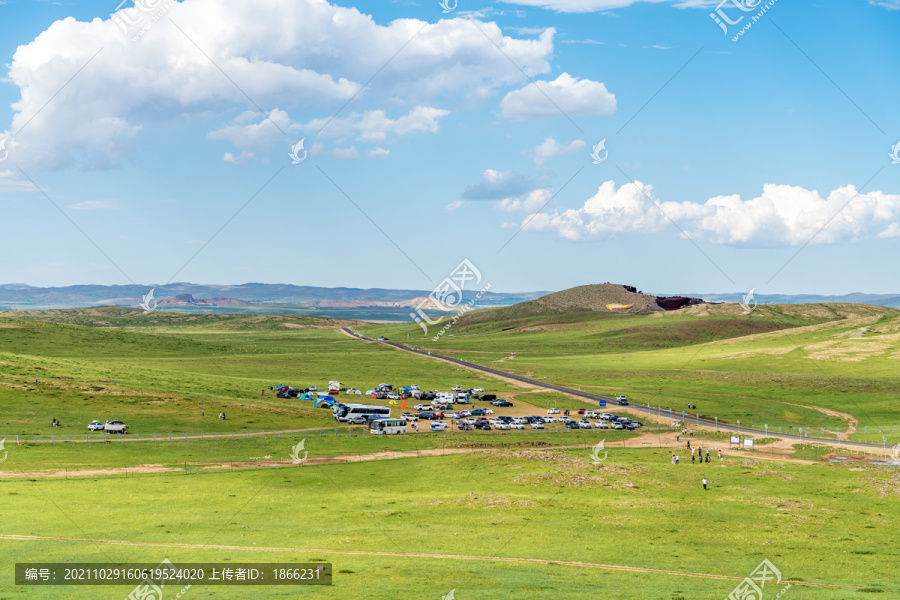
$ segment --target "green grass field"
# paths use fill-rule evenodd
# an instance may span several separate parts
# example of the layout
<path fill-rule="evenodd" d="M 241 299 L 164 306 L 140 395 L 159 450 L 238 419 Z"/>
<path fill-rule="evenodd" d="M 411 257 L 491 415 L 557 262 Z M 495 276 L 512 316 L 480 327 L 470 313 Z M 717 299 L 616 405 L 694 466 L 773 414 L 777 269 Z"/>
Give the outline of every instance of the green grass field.
<path fill-rule="evenodd" d="M 335 424 L 329 412 L 299 400 L 279 400 L 267 387 L 282 382 L 300 387 L 335 380 L 365 390 L 382 381 L 438 389 L 479 386 L 515 401 L 511 414 L 535 414 L 553 406 L 575 409 L 587 404 L 555 392 L 535 392 L 446 363 L 349 338 L 336 328 L 342 323 L 292 315 L 176 315 L 113 309 L 31 312 L 26 319 L 0 318 L 0 431 L 6 440 L 0 484 L 0 598 L 125 598 L 132 587 L 14 587 L 13 562 L 274 562 L 331 561 L 336 575 L 332 587 L 192 587 L 183 598 L 419 598 L 440 598 L 455 590 L 456 598 L 631 598 L 677 600 L 722 599 L 766 557 L 783 572 L 788 598 L 888 598 L 900 595 L 895 575 L 900 564 L 892 543 L 900 515 L 900 475 L 895 467 L 874 465 L 850 453 L 848 461 L 828 462 L 835 449 L 800 443 L 778 456 L 774 440 L 757 436 L 758 447 L 704 465 L 672 464 L 666 424 L 638 434 L 607 431 L 428 433 L 382 438 Z M 900 424 L 895 398 L 898 313 L 887 309 L 760 309 L 747 317 L 725 312 L 641 315 L 529 317 L 509 330 L 482 320 L 433 342 L 413 325 L 352 325 L 356 329 L 546 381 L 676 409 L 696 402 L 699 414 L 752 425 L 840 428 L 856 418 L 860 427 Z M 24 435 L 84 437 L 89 420 L 124 419 L 142 442 L 31 444 Z M 149 434 L 204 432 L 204 440 L 151 442 Z M 696 432 L 697 445 L 726 444 L 723 432 Z M 310 462 L 290 465 L 291 450 L 302 438 Z M 600 467 L 593 463 L 591 446 L 603 439 L 607 457 Z M 852 438 L 881 442 L 881 434 L 858 432 Z M 246 439 L 247 432 L 301 430 Z M 49 418 L 58 417 L 64 427 L 51 430 Z M 766 599 L 782 590 L 766 587 Z"/>

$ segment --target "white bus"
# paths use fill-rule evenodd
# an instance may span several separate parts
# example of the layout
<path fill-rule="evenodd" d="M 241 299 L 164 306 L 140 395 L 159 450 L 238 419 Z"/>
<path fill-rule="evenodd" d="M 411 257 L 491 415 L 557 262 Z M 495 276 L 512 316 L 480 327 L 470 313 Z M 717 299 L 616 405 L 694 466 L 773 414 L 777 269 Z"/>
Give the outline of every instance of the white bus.
<path fill-rule="evenodd" d="M 376 419 L 371 421 L 371 434 L 380 435 L 407 434 L 407 421 L 404 419 Z"/>
<path fill-rule="evenodd" d="M 364 418 L 368 421 L 372 421 L 376 419 L 390 419 L 390 408 L 382 406 L 375 406 L 352 403 L 338 405 L 335 407 L 334 418 L 339 421 L 344 422 L 360 417 Z"/>

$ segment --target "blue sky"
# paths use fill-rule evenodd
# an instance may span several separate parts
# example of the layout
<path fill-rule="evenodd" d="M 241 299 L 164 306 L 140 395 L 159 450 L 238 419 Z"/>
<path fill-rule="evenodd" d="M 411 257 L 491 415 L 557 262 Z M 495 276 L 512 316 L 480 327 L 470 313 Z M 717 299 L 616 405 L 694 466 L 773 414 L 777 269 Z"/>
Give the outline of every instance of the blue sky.
<path fill-rule="evenodd" d="M 735 2 L 595 0 L 461 1 L 447 14 L 437 2 L 327 2 L 318 0 L 272 0 L 259 4 L 225 0 L 126 2 L 116 24 L 114 2 L 8 2 L 0 3 L 0 53 L 5 67 L 0 85 L 0 210 L 0 281 L 42 285 L 190 282 L 204 283 L 281 282 L 305 285 L 430 289 L 467 257 L 496 291 L 555 289 L 603 281 L 630 283 L 647 292 L 882 293 L 900 291 L 900 275 L 890 266 L 900 244 L 900 167 L 888 156 L 900 139 L 900 3 L 849 0 L 832 5 L 780 0 Z M 725 34 L 709 15 L 717 9 L 734 22 Z M 302 138 L 304 161 L 293 165 L 288 152 Z"/>

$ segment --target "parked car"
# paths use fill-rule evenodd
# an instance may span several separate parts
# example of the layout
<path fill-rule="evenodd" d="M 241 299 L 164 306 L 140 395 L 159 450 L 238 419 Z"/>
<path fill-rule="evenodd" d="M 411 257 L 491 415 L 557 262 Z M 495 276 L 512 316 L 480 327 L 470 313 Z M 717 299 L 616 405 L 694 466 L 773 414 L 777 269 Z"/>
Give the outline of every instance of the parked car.
<path fill-rule="evenodd" d="M 491 402 L 492 405 L 499 407 L 512 407 L 513 403 L 508 401 L 504 399 L 499 399 Z"/>
<path fill-rule="evenodd" d="M 418 411 L 428 410 L 432 408 L 432 404 L 418 404 L 414 406 L 414 409 Z"/>
<path fill-rule="evenodd" d="M 528 423 L 527 419 L 523 417 L 513 417 L 511 422 L 518 424 L 523 424 L 523 425 Z"/>
<path fill-rule="evenodd" d="M 491 424 L 485 421 L 477 421 L 473 426 L 475 429 L 488 431 L 491 430 Z"/>
<path fill-rule="evenodd" d="M 556 418 L 552 417 L 543 417 L 544 424 L 545 423 L 558 423 L 558 421 Z"/>
<path fill-rule="evenodd" d="M 531 424 L 531 429 L 545 429 L 545 424 L 541 421 L 533 421 Z"/>
<path fill-rule="evenodd" d="M 365 425 L 368 421 L 366 417 L 360 416 L 354 416 L 356 417 L 348 418 L 347 423 L 350 424 L 360 424 Z"/>
<path fill-rule="evenodd" d="M 593 410 L 586 410 L 584 414 L 585 418 L 598 418 L 597 416 L 597 412 Z"/>
<path fill-rule="evenodd" d="M 127 425 L 123 422 L 119 420 L 113 420 L 105 423 L 104 427 L 104 431 L 108 433 L 112 433 L 123 434 L 127 433 Z"/>
<path fill-rule="evenodd" d="M 547 410 L 547 414 L 560 414 L 561 412 L 559 409 L 555 408 L 550 408 Z"/>
<path fill-rule="evenodd" d="M 521 430 L 525 429 L 525 425 L 521 423 L 515 422 L 510 422 L 509 425 L 510 429 L 517 429 Z"/>
<path fill-rule="evenodd" d="M 596 428 L 604 429 L 608 429 L 609 428 L 609 424 L 605 421 L 599 421 L 593 425 Z"/>
<path fill-rule="evenodd" d="M 513 417 L 512 417 L 508 415 L 501 415 L 496 418 L 496 420 L 497 420 L 509 423 L 513 421 Z"/>
<path fill-rule="evenodd" d="M 477 387 L 472 390 L 473 391 L 479 393 L 486 391 L 481 387 Z"/>
<path fill-rule="evenodd" d="M 611 429 L 616 430 L 623 430 L 624 426 L 619 422 L 613 422 L 611 426 Z"/>
<path fill-rule="evenodd" d="M 317 391 L 317 387 L 313 385 L 314 386 L 308 386 L 310 387 L 306 390 L 309 392 L 313 392 Z"/>
<path fill-rule="evenodd" d="M 475 409 L 469 412 L 470 415 L 475 416 L 482 416 L 486 414 L 488 414 L 483 410 L 485 409 Z"/>
<path fill-rule="evenodd" d="M 423 412 L 416 413 L 416 418 L 424 420 L 435 420 L 439 419 L 437 413 L 431 412 L 421 411 Z"/>
<path fill-rule="evenodd" d="M 442 421 L 437 421 L 430 424 L 430 429 L 433 431 L 443 431 L 448 429 L 449 425 Z"/>
<path fill-rule="evenodd" d="M 504 421 L 498 419 L 489 422 L 493 427 L 499 430 L 509 430 L 510 428 L 509 424 Z"/>
<path fill-rule="evenodd" d="M 408 413 L 404 413 L 402 416 L 405 420 L 410 421 L 418 421 L 418 416 L 415 414 Z"/>
<path fill-rule="evenodd" d="M 598 419 L 609 420 L 611 417 L 611 415 L 607 413 L 598 413 L 597 416 Z"/>
<path fill-rule="evenodd" d="M 489 408 L 486 408 L 481 410 L 485 411 L 484 412 L 484 414 L 489 415 L 494 414 L 494 412 L 493 410 Z"/>
<path fill-rule="evenodd" d="M 464 417 L 471 416 L 472 414 L 471 412 L 466 410 L 461 410 L 463 411 L 459 411 L 459 414 Z"/>
<path fill-rule="evenodd" d="M 572 429 L 580 429 L 578 422 L 571 420 L 565 422 L 567 428 Z"/>
<path fill-rule="evenodd" d="M 629 404 L 626 398 L 626 396 L 622 395 L 618 395 L 620 396 L 617 396 L 616 400 L 619 405 L 627 405 Z"/>
<path fill-rule="evenodd" d="M 482 401 L 493 401 L 497 399 L 497 396 L 494 394 L 485 394 L 478 398 Z"/>
<path fill-rule="evenodd" d="M 447 412 L 449 413 L 445 413 L 445 418 L 451 419 L 452 420 L 456 420 L 466 415 L 460 414 L 462 413 L 452 412 Z"/>
<path fill-rule="evenodd" d="M 581 419 L 578 424 L 580 428 L 585 429 L 592 429 L 593 427 L 591 423 L 586 419 Z"/>
<path fill-rule="evenodd" d="M 455 392 L 459 392 L 463 389 L 459 386 L 453 386 L 451 389 L 451 391 Z"/>
<path fill-rule="evenodd" d="M 468 430 L 472 430 L 477 427 L 477 424 L 470 424 L 466 422 L 461 422 L 457 423 L 457 428 L 464 431 Z"/>
<path fill-rule="evenodd" d="M 580 409 L 576 412 L 581 415 L 584 415 L 586 411 L 586 409 Z"/>

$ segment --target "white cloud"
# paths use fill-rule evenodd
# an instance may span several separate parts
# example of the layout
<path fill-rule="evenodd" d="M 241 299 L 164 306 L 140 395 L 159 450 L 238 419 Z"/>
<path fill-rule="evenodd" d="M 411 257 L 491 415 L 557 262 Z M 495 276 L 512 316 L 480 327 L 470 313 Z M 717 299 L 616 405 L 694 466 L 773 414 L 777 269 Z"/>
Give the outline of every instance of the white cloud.
<path fill-rule="evenodd" d="M 501 116 L 515 118 L 558 117 L 565 115 L 602 115 L 614 113 L 616 109 L 616 98 L 612 93 L 608 92 L 604 84 L 587 79 L 579 79 L 563 72 L 557 79 L 551 82 L 537 81 L 522 88 L 508 93 L 500 102 Z"/>
<path fill-rule="evenodd" d="M 391 152 L 388 150 L 380 147 L 376 147 L 372 149 L 366 154 L 370 157 L 374 157 L 376 158 L 388 156 Z"/>
<path fill-rule="evenodd" d="M 236 156 L 230 152 L 225 152 L 223 156 L 223 161 L 228 162 L 234 164 L 243 164 L 251 160 L 255 155 L 251 152 L 242 152 Z"/>
<path fill-rule="evenodd" d="M 354 159 L 359 158 L 359 154 L 355 146 L 352 146 L 348 148 L 336 148 L 329 153 L 332 157 L 337 159 L 342 160 Z"/>
<path fill-rule="evenodd" d="M 454 211 L 460 208 L 464 203 L 460 200 L 456 200 L 444 205 L 444 209 L 448 211 Z"/>
<path fill-rule="evenodd" d="M 95 200 L 93 201 L 85 201 L 67 206 L 65 207 L 71 210 L 88 210 L 111 209 L 119 208 L 115 202 Z"/>
<path fill-rule="evenodd" d="M 877 234 L 876 238 L 881 239 L 887 239 L 896 237 L 900 237 L 900 224 L 895 222 L 890 224 L 887 228 L 878 234 Z"/>
<path fill-rule="evenodd" d="M 870 5 L 876 6 L 884 8 L 888 10 L 900 10 L 900 0 L 869 0 Z"/>
<path fill-rule="evenodd" d="M 568 13 L 579 13 L 596 12 L 627 7 L 639 2 L 656 3 L 668 2 L 679 8 L 698 8 L 718 5 L 718 0 L 500 0 L 504 3 L 543 8 Z"/>
<path fill-rule="evenodd" d="M 328 118 L 315 119 L 307 123 L 293 126 L 294 128 L 309 132 L 315 132 L 325 127 L 320 133 L 320 137 L 344 138 L 353 137 L 359 141 L 384 141 L 390 133 L 399 136 L 422 132 L 437 133 L 439 119 L 451 113 L 449 111 L 426 106 L 416 106 L 407 114 L 396 119 L 389 119 L 383 110 L 367 111 L 361 115 L 354 113 L 343 119 L 333 119 L 329 122 Z"/>
<path fill-rule="evenodd" d="M 274 108 L 269 114 L 268 118 L 254 111 L 248 111 L 236 118 L 232 124 L 211 132 L 207 135 L 207 139 L 229 141 L 243 154 L 248 154 L 252 157 L 254 152 L 261 152 L 267 149 L 289 129 L 291 120 L 287 112 Z M 259 121 L 245 124 L 251 118 Z"/>
<path fill-rule="evenodd" d="M 525 197 L 520 199 L 512 198 L 507 198 L 494 203 L 494 207 L 499 210 L 506 212 L 519 212 L 521 211 L 532 212 L 541 210 L 552 199 L 553 195 L 552 190 L 547 188 L 540 188 L 530 191 Z"/>
<path fill-rule="evenodd" d="M 303 118 L 331 113 L 360 90 L 372 74 L 385 67 L 357 100 L 406 108 L 459 99 L 454 105 L 481 102 L 502 86 L 514 85 L 522 75 L 509 65 L 510 60 L 531 76 L 548 73 L 555 31 L 549 28 L 536 39 L 517 39 L 504 35 L 497 24 L 450 18 L 432 24 L 415 19 L 398 19 L 382 26 L 356 9 L 335 6 L 323 0 L 273 0 L 260 4 L 234 0 L 185 0 L 174 5 L 136 44 L 111 20 L 79 21 L 72 17 L 57 21 L 29 43 L 18 46 L 10 66 L 8 80 L 20 89 L 21 98 L 13 104 L 12 132 L 27 126 L 17 135 L 23 168 L 61 169 L 77 164 L 87 168 L 111 168 L 128 158 L 143 127 L 153 127 L 161 120 L 202 116 L 208 120 L 253 106 L 247 96 L 265 110 L 304 111 Z M 260 120 L 257 132 L 211 126 L 220 134 L 250 146 L 268 135 Z M 64 85 L 80 70 L 71 85 Z"/>
<path fill-rule="evenodd" d="M 535 185 L 531 179 L 513 172 L 488 169 L 482 173 L 480 180 L 477 184 L 467 187 L 462 196 L 464 200 L 498 200 L 521 195 L 533 189 Z"/>
<path fill-rule="evenodd" d="M 548 137 L 543 143 L 537 146 L 532 150 L 532 154 L 537 165 L 540 166 L 547 160 L 554 157 L 572 153 L 584 147 L 586 143 L 582 140 L 574 140 L 568 144 L 560 144 L 553 137 Z"/>
<path fill-rule="evenodd" d="M 760 197 L 744 200 L 737 195 L 712 197 L 703 203 L 689 202 L 660 202 L 654 198 L 652 188 L 639 182 L 624 184 L 617 190 L 613 181 L 606 181 L 582 208 L 535 215 L 527 220 L 526 230 L 552 232 L 570 240 L 602 239 L 629 232 L 652 233 L 669 226 L 670 218 L 693 237 L 706 239 L 713 243 L 744 247 L 773 247 L 802 245 L 806 243 L 825 244 L 859 240 L 879 229 L 878 238 L 900 236 L 900 195 L 888 195 L 878 191 L 859 195 L 853 186 L 839 187 L 823 199 L 816 191 L 794 186 L 766 184 Z"/>

